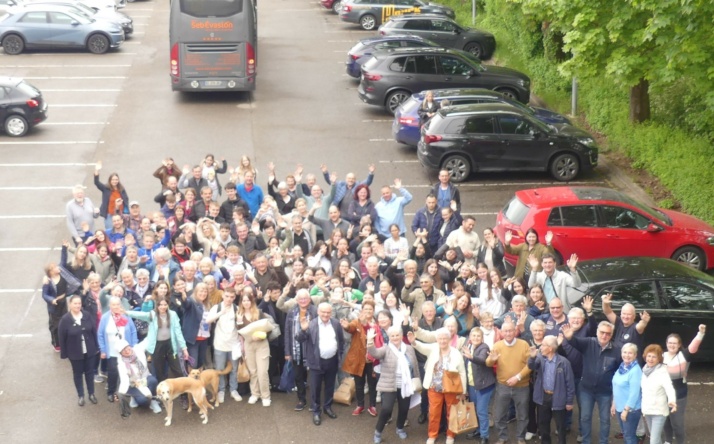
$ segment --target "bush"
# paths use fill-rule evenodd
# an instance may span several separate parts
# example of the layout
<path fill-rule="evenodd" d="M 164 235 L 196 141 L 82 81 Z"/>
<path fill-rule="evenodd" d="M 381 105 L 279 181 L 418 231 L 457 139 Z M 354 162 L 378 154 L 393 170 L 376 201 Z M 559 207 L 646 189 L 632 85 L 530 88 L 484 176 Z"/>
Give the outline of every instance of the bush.
<path fill-rule="evenodd" d="M 686 212 L 714 224 L 714 153 L 710 141 L 714 134 L 714 115 L 703 99 L 702 89 L 684 79 L 663 88 L 654 82 L 651 88 L 653 119 L 645 124 L 629 123 L 629 92 L 605 78 L 579 79 L 579 109 L 582 117 L 592 129 L 607 136 L 607 148 L 624 153 L 631 159 L 634 167 L 644 169 L 657 177 Z M 498 63 L 523 71 L 531 77 L 533 92 L 561 113 L 569 109 L 571 80 L 561 76 L 557 69 L 557 60 L 562 60 L 563 54 L 557 54 L 557 37 L 542 31 L 542 24 L 522 15 L 519 6 L 504 0 L 483 0 L 477 13 L 477 27 L 487 30 L 496 36 L 497 44 L 496 58 Z M 454 8 L 459 22 L 466 26 L 471 26 L 471 2 L 464 3 L 460 0 L 446 0 L 441 2 Z M 677 206 L 670 200 L 659 202 L 665 207 Z"/>

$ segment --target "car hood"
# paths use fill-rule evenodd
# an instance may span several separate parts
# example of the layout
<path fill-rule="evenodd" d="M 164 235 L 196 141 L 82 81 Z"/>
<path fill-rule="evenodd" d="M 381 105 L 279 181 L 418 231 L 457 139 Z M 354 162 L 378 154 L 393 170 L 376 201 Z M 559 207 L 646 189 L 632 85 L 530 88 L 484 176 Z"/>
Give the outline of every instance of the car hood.
<path fill-rule="evenodd" d="M 555 130 L 557 134 L 573 137 L 582 138 L 587 138 L 594 139 L 591 135 L 585 131 L 579 128 L 569 124 L 563 123 L 559 124 L 550 124 Z"/>
<path fill-rule="evenodd" d="M 132 20 L 124 14 L 116 12 L 110 9 L 100 9 L 94 16 L 94 18 L 108 21 L 117 22 L 129 22 Z"/>
<path fill-rule="evenodd" d="M 531 79 L 526 75 L 519 71 L 510 68 L 492 65 L 482 65 L 486 72 L 492 76 L 496 76 L 501 77 L 512 79 L 513 77 L 517 77 L 529 83 Z"/>
<path fill-rule="evenodd" d="M 544 108 L 530 106 L 536 116 L 540 119 L 548 122 L 552 124 L 560 124 L 560 123 L 572 125 L 571 121 L 566 117 L 560 114 Z"/>
<path fill-rule="evenodd" d="M 672 210 L 661 209 L 657 209 L 671 218 L 673 226 L 681 230 L 684 230 L 690 232 L 701 233 L 707 236 L 714 236 L 714 227 L 692 216 Z"/>

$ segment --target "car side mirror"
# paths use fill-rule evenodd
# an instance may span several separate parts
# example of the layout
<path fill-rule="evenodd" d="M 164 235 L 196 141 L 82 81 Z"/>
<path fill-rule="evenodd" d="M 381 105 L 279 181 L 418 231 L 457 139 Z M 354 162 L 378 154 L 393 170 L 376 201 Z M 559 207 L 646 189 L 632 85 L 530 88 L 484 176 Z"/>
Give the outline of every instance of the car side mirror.
<path fill-rule="evenodd" d="M 471 77 L 476 76 L 476 71 L 473 69 L 471 69 L 464 74 L 466 78 L 470 78 Z"/>
<path fill-rule="evenodd" d="M 663 230 L 663 228 L 653 223 L 649 223 L 646 229 L 647 232 L 653 233 L 658 232 Z"/>
<path fill-rule="evenodd" d="M 72 26 L 78 26 L 80 23 L 77 21 L 73 20 L 71 23 Z"/>

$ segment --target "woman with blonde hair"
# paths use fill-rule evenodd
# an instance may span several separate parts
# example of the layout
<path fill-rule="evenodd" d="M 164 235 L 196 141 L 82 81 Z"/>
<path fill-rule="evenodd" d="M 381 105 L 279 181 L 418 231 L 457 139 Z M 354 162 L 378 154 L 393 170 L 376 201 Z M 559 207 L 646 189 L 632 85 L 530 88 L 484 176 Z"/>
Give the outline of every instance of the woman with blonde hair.
<path fill-rule="evenodd" d="M 204 283 L 198 283 L 195 286 L 190 297 L 187 297 L 185 292 L 181 293 L 181 307 L 183 312 L 182 323 L 182 331 L 192 363 L 192 368 L 198 368 L 202 366 L 205 361 L 210 335 L 210 327 L 207 321 L 208 314 L 210 307 L 208 300 L 208 286 Z"/>

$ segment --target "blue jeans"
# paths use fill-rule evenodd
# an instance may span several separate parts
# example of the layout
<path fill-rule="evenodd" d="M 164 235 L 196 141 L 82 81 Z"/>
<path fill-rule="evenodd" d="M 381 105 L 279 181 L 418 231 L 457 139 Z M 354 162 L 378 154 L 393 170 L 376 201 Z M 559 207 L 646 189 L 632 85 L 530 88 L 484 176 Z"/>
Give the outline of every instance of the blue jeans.
<path fill-rule="evenodd" d="M 187 350 L 190 356 L 195 362 L 195 368 L 200 368 L 204 363 L 208 346 L 208 340 L 197 340 L 192 344 L 187 344 Z"/>
<path fill-rule="evenodd" d="M 127 392 L 127 395 L 133 397 L 136 402 L 139 406 L 147 406 L 150 404 L 151 398 L 146 397 L 138 388 L 134 387 L 130 387 Z M 156 396 L 156 390 L 158 383 L 157 379 L 153 375 L 149 375 L 147 379 L 147 385 L 152 395 Z"/>
<path fill-rule="evenodd" d="M 664 427 L 665 422 L 668 417 L 661 415 L 645 415 L 645 419 L 650 433 L 650 444 L 662 444 L 662 438 Z"/>
<path fill-rule="evenodd" d="M 216 370 L 221 371 L 225 369 L 227 362 L 231 357 L 232 352 L 227 352 L 214 349 L 214 362 Z M 237 391 L 238 384 L 237 382 L 236 373 L 238 366 L 238 360 L 232 360 L 232 371 L 227 375 L 229 382 L 230 391 Z M 225 392 L 226 384 L 226 376 L 219 376 L 219 392 Z"/>
<path fill-rule="evenodd" d="M 625 422 L 622 421 L 621 416 L 621 412 L 616 412 L 617 417 L 621 428 L 623 433 L 624 443 L 627 444 L 638 444 L 638 439 L 636 433 L 637 426 L 641 417 L 641 410 L 632 410 L 628 413 L 627 418 Z"/>
<path fill-rule="evenodd" d="M 581 386 L 580 395 L 581 415 L 583 444 L 591 444 L 592 421 L 594 408 L 597 402 L 600 422 L 600 435 L 599 444 L 608 444 L 608 439 L 610 431 L 610 410 L 612 399 L 612 394 L 599 394 L 593 393 Z"/>
<path fill-rule="evenodd" d="M 495 390 L 495 384 L 480 390 L 476 390 L 474 387 L 469 385 L 468 387 L 469 397 L 470 401 L 475 404 L 479 425 L 480 436 L 483 440 L 489 438 L 489 407 L 490 401 Z"/>

